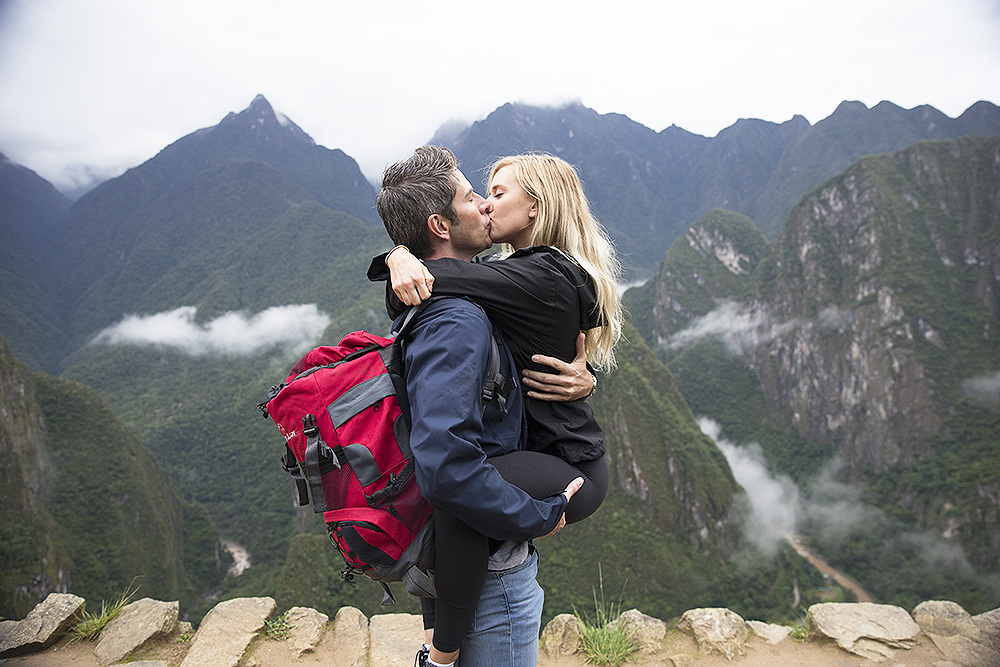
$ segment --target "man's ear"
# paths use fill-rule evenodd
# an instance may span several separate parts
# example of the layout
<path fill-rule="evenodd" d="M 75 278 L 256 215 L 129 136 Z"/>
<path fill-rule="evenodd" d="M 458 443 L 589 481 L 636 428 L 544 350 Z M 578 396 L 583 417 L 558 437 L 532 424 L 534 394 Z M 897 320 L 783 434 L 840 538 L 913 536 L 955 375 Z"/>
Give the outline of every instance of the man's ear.
<path fill-rule="evenodd" d="M 450 231 L 451 221 L 444 217 L 438 214 L 431 214 L 427 220 L 427 229 L 432 239 L 439 239 L 445 241 L 450 241 Z"/>

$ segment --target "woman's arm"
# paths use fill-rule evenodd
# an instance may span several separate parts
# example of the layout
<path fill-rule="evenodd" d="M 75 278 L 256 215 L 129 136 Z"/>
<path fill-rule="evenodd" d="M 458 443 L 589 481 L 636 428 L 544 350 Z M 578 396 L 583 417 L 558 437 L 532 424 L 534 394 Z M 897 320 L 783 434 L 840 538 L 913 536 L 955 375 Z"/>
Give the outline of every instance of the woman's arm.
<path fill-rule="evenodd" d="M 426 261 L 427 270 L 433 273 L 433 295 L 466 297 L 483 307 L 493 323 L 501 329 L 515 349 L 515 358 L 520 368 L 534 366 L 537 371 L 545 371 L 531 361 L 530 354 L 542 354 L 569 363 L 576 355 L 575 342 L 580 331 L 595 327 L 591 314 L 597 301 L 586 273 L 570 260 L 551 248 L 537 247 L 520 251 L 503 260 L 474 263 L 448 258 Z M 399 290 L 389 290 L 388 309 L 394 315 L 421 296 L 421 282 L 426 290 L 423 266 L 400 248 L 390 256 L 390 263 L 411 266 L 405 272 L 409 277 L 395 275 L 391 285 L 399 286 Z M 376 257 L 383 270 L 368 273 L 371 280 L 384 280 L 389 277 L 388 264 Z"/>
<path fill-rule="evenodd" d="M 430 297 L 434 281 L 434 277 L 422 262 L 414 257 L 405 246 L 396 246 L 385 256 L 385 263 L 390 273 L 390 282 L 392 289 L 399 299 L 407 306 L 415 306 Z"/>

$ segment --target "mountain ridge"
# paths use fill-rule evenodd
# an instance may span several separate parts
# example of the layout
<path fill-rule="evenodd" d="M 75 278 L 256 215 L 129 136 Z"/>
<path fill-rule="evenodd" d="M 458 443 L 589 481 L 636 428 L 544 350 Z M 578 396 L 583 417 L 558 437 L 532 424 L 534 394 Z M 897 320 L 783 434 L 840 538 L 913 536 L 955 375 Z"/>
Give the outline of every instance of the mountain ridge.
<path fill-rule="evenodd" d="M 670 244 L 708 210 L 720 207 L 750 216 L 769 239 L 775 240 L 795 202 L 810 189 L 866 155 L 901 149 L 919 140 L 950 138 L 976 131 L 987 136 L 1000 134 L 1000 107 L 981 100 L 954 120 L 926 105 L 907 110 L 885 101 L 870 109 L 860 102 L 844 102 L 828 117 L 811 126 L 800 114 L 782 123 L 742 118 L 710 139 L 671 125 L 658 133 L 620 114 L 601 114 L 575 103 L 552 109 L 509 103 L 459 132 L 452 123 L 438 139 L 446 137 L 468 173 L 485 176 L 484 168 L 499 156 L 536 150 L 554 153 L 577 166 L 596 214 L 616 241 L 626 267 L 635 277 L 653 274 Z"/>

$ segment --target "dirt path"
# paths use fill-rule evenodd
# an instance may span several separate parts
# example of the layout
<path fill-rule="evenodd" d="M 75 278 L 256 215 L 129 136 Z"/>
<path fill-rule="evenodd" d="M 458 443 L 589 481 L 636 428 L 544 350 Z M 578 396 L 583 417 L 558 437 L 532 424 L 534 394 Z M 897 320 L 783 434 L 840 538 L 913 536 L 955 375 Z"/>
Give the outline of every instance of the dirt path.
<path fill-rule="evenodd" d="M 806 559 L 819 570 L 832 578 L 843 587 L 853 592 L 859 602 L 876 602 L 857 582 L 833 567 L 805 545 L 800 536 L 794 533 L 786 534 L 786 539 L 800 556 Z"/>

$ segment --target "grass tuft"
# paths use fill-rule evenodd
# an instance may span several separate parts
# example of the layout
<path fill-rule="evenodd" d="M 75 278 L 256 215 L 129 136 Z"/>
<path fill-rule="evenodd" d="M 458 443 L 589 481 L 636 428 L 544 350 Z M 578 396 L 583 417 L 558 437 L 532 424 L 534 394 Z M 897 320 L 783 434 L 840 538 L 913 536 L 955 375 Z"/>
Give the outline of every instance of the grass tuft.
<path fill-rule="evenodd" d="M 633 636 L 634 632 L 629 632 L 614 621 L 620 616 L 621 595 L 617 604 L 607 605 L 605 597 L 603 583 L 603 573 L 599 565 L 600 598 L 594 590 L 595 617 L 592 621 L 586 614 L 582 615 L 574 608 L 574 614 L 580 623 L 582 629 L 581 648 L 587 656 L 586 662 L 606 667 L 617 667 L 628 660 L 637 649 Z"/>
<path fill-rule="evenodd" d="M 808 640 L 812 629 L 807 619 L 802 620 L 804 621 L 795 623 L 790 627 L 792 628 L 789 634 L 790 637 L 799 642 L 804 642 Z"/>
<path fill-rule="evenodd" d="M 72 642 L 85 639 L 96 640 L 106 625 L 118 615 L 124 607 L 130 603 L 140 588 L 133 579 L 129 586 L 111 603 L 102 600 L 100 613 L 96 614 L 85 612 L 82 617 L 68 632 Z"/>
<path fill-rule="evenodd" d="M 286 613 L 271 619 L 265 619 L 264 635 L 271 640 L 284 640 L 289 638 L 291 630 Z"/>

